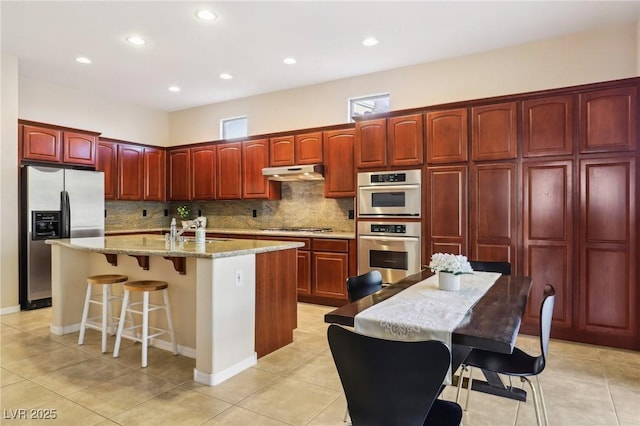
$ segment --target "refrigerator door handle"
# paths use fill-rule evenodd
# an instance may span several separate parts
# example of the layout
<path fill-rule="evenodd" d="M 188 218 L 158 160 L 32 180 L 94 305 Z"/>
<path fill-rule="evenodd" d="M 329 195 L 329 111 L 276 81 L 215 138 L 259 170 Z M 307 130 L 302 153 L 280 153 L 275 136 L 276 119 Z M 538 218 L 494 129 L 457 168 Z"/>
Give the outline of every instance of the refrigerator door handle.
<path fill-rule="evenodd" d="M 61 235 L 62 238 L 70 238 L 70 210 L 69 193 L 66 191 L 61 191 L 60 196 L 61 194 L 61 226 L 62 230 Z"/>

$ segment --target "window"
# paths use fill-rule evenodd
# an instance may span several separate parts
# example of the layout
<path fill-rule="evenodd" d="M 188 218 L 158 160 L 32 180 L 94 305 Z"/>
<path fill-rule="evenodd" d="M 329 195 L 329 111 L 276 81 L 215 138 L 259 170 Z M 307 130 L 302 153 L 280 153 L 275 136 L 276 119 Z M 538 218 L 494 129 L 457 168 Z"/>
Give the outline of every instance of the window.
<path fill-rule="evenodd" d="M 353 118 L 370 114 L 374 114 L 386 112 L 390 111 L 390 96 L 387 92 L 383 94 L 371 95 L 367 96 L 352 98 L 349 99 L 349 120 L 354 122 Z"/>
<path fill-rule="evenodd" d="M 247 123 L 247 119 L 246 115 L 241 117 L 237 117 L 220 120 L 220 135 L 221 139 L 230 139 L 242 137 L 246 137 L 248 134 Z"/>

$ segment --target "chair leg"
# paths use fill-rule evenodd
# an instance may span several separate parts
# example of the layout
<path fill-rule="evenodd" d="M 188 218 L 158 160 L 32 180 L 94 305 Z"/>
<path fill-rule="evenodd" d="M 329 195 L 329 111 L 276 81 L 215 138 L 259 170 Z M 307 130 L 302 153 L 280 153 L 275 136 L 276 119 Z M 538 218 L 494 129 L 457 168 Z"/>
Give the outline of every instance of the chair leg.
<path fill-rule="evenodd" d="M 143 368 L 147 367 L 148 339 L 149 325 L 149 292 L 144 290 L 143 295 L 143 312 L 142 335 L 142 366 Z"/>
<path fill-rule="evenodd" d="M 78 345 L 83 345 L 84 338 L 86 329 L 85 326 L 88 316 L 91 295 L 92 293 L 92 284 L 88 283 L 87 286 L 86 296 L 85 301 L 80 329 L 79 337 L 78 341 Z"/>
<path fill-rule="evenodd" d="M 522 382 L 526 381 L 529 385 L 530 388 L 532 392 L 532 397 L 534 404 L 535 411 L 537 423 L 538 426 L 542 426 L 538 401 L 537 394 L 537 393 L 533 384 L 527 377 L 521 377 Z"/>
<path fill-rule="evenodd" d="M 465 404 L 464 411 L 467 411 L 468 409 L 471 394 L 472 386 L 472 379 L 473 369 L 471 366 L 469 369 L 469 376 L 467 390 L 467 398 Z"/>
<path fill-rule="evenodd" d="M 463 380 L 464 378 L 464 374 L 467 369 L 468 368 L 464 365 L 463 364 L 460 368 L 460 373 L 458 377 L 458 380 L 456 398 L 455 403 L 459 403 L 460 394 L 461 394 Z"/>
<path fill-rule="evenodd" d="M 540 403 L 541 401 L 543 416 L 545 421 L 545 425 L 549 426 L 548 425 L 549 423 L 548 421 L 547 412 L 542 388 L 539 379 L 539 375 L 536 375 L 536 379 L 537 385 L 539 391 Z"/>
<path fill-rule="evenodd" d="M 178 353 L 177 345 L 173 326 L 171 312 L 169 303 L 168 290 L 164 288 L 163 293 L 163 297 L 167 318 L 168 326 L 170 334 L 173 351 L 174 355 L 177 355 Z"/>
<path fill-rule="evenodd" d="M 119 352 L 121 341 L 121 339 L 124 327 L 125 319 L 129 302 L 129 298 L 130 294 L 129 290 L 124 290 L 120 319 L 118 325 L 118 329 L 116 335 L 116 340 L 114 348 L 113 357 L 116 358 L 119 356 Z"/>
<path fill-rule="evenodd" d="M 107 343 L 107 339 L 108 327 L 110 323 L 109 316 L 109 303 L 110 305 L 109 296 L 108 285 L 103 286 L 102 299 L 102 307 L 101 340 L 101 349 L 102 353 L 106 353 Z"/>

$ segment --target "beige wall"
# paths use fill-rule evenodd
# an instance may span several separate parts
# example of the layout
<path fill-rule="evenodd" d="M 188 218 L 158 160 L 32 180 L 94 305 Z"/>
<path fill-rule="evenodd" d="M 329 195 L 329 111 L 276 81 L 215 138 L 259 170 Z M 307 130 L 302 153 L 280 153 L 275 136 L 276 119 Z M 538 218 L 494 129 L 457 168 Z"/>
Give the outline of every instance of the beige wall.
<path fill-rule="evenodd" d="M 219 119 L 247 114 L 250 135 L 345 123 L 347 119 L 347 99 L 351 97 L 386 92 L 391 94 L 391 109 L 396 110 L 515 93 L 638 76 L 637 24 L 630 24 L 591 32 L 575 34 L 549 40 L 511 47 L 453 59 L 423 64 L 290 90 L 267 94 L 170 113 L 170 144 L 175 145 L 219 139 Z"/>
<path fill-rule="evenodd" d="M 17 131 L 18 105 L 18 63 L 16 58 L 8 55 L 1 55 L 1 72 L 0 93 L 1 103 L 0 112 L 1 119 L 0 192 L 0 313 L 7 313 L 18 309 L 18 197 Z"/>

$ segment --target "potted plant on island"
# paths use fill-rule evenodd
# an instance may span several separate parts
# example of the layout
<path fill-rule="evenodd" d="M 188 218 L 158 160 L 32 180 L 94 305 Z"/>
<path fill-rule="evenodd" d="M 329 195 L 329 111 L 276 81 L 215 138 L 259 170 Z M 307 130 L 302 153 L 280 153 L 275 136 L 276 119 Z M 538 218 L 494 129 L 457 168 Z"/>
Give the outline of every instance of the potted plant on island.
<path fill-rule="evenodd" d="M 431 260 L 428 266 L 432 272 L 438 272 L 438 284 L 440 289 L 450 291 L 456 291 L 460 289 L 460 275 L 466 273 L 472 273 L 473 269 L 468 261 L 466 256 L 446 253 L 436 253 L 432 255 Z"/>

